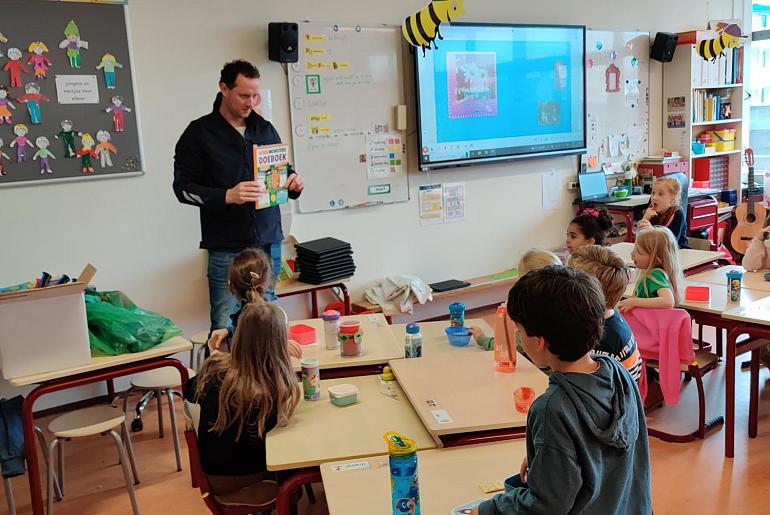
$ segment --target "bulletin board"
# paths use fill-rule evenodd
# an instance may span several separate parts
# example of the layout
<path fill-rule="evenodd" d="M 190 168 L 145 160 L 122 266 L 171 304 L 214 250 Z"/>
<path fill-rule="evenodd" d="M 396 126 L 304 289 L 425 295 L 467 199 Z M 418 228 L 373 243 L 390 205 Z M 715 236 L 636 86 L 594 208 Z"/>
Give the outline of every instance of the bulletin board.
<path fill-rule="evenodd" d="M 0 46 L 0 84 L 9 88 L 8 99 L 13 105 L 10 125 L 5 118 L 0 126 L 3 173 L 0 177 L 0 186 L 14 186 L 40 184 L 69 180 L 85 180 L 142 174 L 143 170 L 142 150 L 126 17 L 128 6 L 114 4 L 62 2 L 42 0 L 3 0 Z M 50 100 L 36 98 L 41 110 L 37 120 L 28 104 L 17 99 L 27 94 L 25 85 L 36 82 L 40 87 L 39 94 Z M 114 88 L 108 88 L 104 67 L 97 69 L 106 54 L 111 54 L 122 67 L 115 67 Z M 17 135 L 13 130 L 18 123 L 28 127 L 26 153 L 22 161 L 18 161 L 19 143 L 11 147 Z M 115 111 L 121 111 L 123 131 L 116 130 L 114 113 L 105 111 L 109 107 L 116 108 L 111 99 L 116 96 L 122 97 L 122 104 Z M 47 168 L 41 164 L 40 137 L 48 138 L 48 150 L 52 155 Z M 23 57 L 18 61 L 26 70 L 14 64 L 7 70 L 10 48 L 19 48 Z M 73 46 L 80 42 L 77 53 L 59 47 L 67 38 L 64 33 L 72 34 Z M 47 50 L 36 55 L 30 44 L 41 41 Z M 60 134 L 62 120 L 71 120 L 70 134 Z M 45 67 L 45 77 L 34 73 L 36 62 L 39 70 Z M 20 71 L 14 79 L 10 72 L 11 67 Z M 64 146 L 69 137 L 74 145 Z M 110 145 L 100 145 L 99 137 Z M 67 158 L 73 148 L 76 156 Z M 34 55 L 44 56 L 30 61 Z"/>
<path fill-rule="evenodd" d="M 397 106 L 405 105 L 402 65 L 402 35 L 399 27 L 324 24 L 304 22 L 299 24 L 299 61 L 289 65 L 289 86 L 293 138 L 294 168 L 302 174 L 306 188 L 299 200 L 299 211 L 306 212 L 339 209 L 408 200 L 408 186 L 405 133 L 396 129 Z"/>
<path fill-rule="evenodd" d="M 638 161 L 649 154 L 649 32 L 617 32 L 588 30 L 586 36 L 587 143 L 589 171 L 604 169 L 608 174 L 622 171 L 623 163 Z"/>

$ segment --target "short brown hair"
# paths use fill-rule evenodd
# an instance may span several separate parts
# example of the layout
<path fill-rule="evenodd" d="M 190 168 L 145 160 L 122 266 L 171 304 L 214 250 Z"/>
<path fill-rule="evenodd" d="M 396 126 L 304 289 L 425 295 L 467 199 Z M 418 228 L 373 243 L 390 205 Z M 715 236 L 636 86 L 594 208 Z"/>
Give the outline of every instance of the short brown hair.
<path fill-rule="evenodd" d="M 559 266 L 548 266 L 541 269 L 532 271 L 522 276 L 509 292 L 507 307 L 510 318 L 524 329 L 528 336 L 542 337 L 547 344 L 548 350 L 560 360 L 568 362 L 576 361 L 594 349 L 602 337 L 605 307 L 605 302 L 601 287 L 597 279 L 580 270 Z"/>
<path fill-rule="evenodd" d="M 272 275 L 270 259 L 261 249 L 246 249 L 234 258 L 228 270 L 228 285 L 231 292 L 239 300 L 245 300 L 249 302 L 255 302 L 261 300 L 265 292 L 272 283 Z"/>
<path fill-rule="evenodd" d="M 577 248 L 568 260 L 568 266 L 582 270 L 598 279 L 601 284 L 605 298 L 607 309 L 613 309 L 621 300 L 629 281 L 629 275 L 628 268 L 622 258 L 609 248 L 595 245 Z"/>
<path fill-rule="evenodd" d="M 235 87 L 236 79 L 239 74 L 247 78 L 260 78 L 260 74 L 257 68 L 249 62 L 241 59 L 226 63 L 221 71 L 220 78 L 220 83 L 224 83 L 229 90 Z"/>

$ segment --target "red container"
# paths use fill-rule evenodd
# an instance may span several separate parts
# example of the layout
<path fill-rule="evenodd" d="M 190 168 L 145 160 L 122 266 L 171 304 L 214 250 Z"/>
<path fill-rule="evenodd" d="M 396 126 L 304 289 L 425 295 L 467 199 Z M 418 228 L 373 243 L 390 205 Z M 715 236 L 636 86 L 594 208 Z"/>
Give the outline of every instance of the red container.
<path fill-rule="evenodd" d="M 289 339 L 293 340 L 302 345 L 308 345 L 316 342 L 316 331 L 313 327 L 303 324 L 297 324 L 289 327 L 288 334 Z"/>
<path fill-rule="evenodd" d="M 688 161 L 678 161 L 676 162 L 661 164 L 656 164 L 640 163 L 637 168 L 639 175 L 651 175 L 657 177 L 670 173 L 681 172 L 688 173 Z"/>

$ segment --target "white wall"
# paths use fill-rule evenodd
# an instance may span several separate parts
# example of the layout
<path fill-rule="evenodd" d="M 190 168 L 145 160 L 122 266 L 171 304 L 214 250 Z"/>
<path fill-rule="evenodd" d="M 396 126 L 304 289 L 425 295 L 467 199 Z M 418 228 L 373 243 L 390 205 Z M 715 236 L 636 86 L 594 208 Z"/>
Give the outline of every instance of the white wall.
<path fill-rule="evenodd" d="M 286 79 L 281 65 L 267 61 L 267 22 L 295 20 L 399 24 L 403 17 L 422 7 L 426 0 L 398 0 L 375 2 L 292 0 L 284 2 L 245 0 L 130 0 L 129 12 L 147 175 L 135 178 L 0 189 L 0 284 L 13 284 L 37 275 L 42 271 L 75 273 L 90 260 L 99 270 L 94 283 L 101 288 L 122 289 L 142 306 L 168 315 L 189 333 L 208 325 L 208 302 L 205 273 L 205 254 L 197 249 L 199 238 L 198 214 L 194 208 L 178 204 L 171 191 L 173 146 L 188 121 L 210 111 L 222 63 L 233 58 L 245 58 L 260 66 L 263 87 L 272 90 L 274 123 L 285 140 L 291 138 Z M 565 179 L 576 171 L 576 158 L 561 158 L 461 169 L 425 175 L 410 174 L 411 201 L 387 206 L 293 216 L 293 232 L 301 242 L 330 234 L 352 243 L 358 268 L 353 289 L 391 273 L 411 273 L 430 281 L 479 275 L 513 265 L 524 250 L 533 246 L 553 247 L 560 243 L 572 209 L 567 201 L 558 211 L 541 211 L 541 172 L 553 168 Z M 538 2 L 512 2 L 508 0 L 465 0 L 469 15 L 462 21 L 584 24 L 596 29 L 674 31 L 704 27 L 708 19 L 733 17 L 733 0 L 649 0 L 645 1 L 557 0 Z M 425 228 L 418 226 L 416 190 L 421 183 L 465 180 L 467 184 L 467 217 L 463 223 Z M 660 144 L 660 65 L 652 63 L 651 138 L 653 150 Z"/>

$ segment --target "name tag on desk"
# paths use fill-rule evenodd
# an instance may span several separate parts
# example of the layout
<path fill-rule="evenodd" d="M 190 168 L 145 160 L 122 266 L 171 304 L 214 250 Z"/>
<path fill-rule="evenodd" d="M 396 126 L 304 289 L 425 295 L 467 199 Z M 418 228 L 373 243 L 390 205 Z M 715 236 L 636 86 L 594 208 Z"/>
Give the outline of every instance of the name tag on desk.
<path fill-rule="evenodd" d="M 453 423 L 453 420 L 446 410 L 442 409 L 437 409 L 429 411 L 430 412 L 438 424 L 449 424 Z"/>

